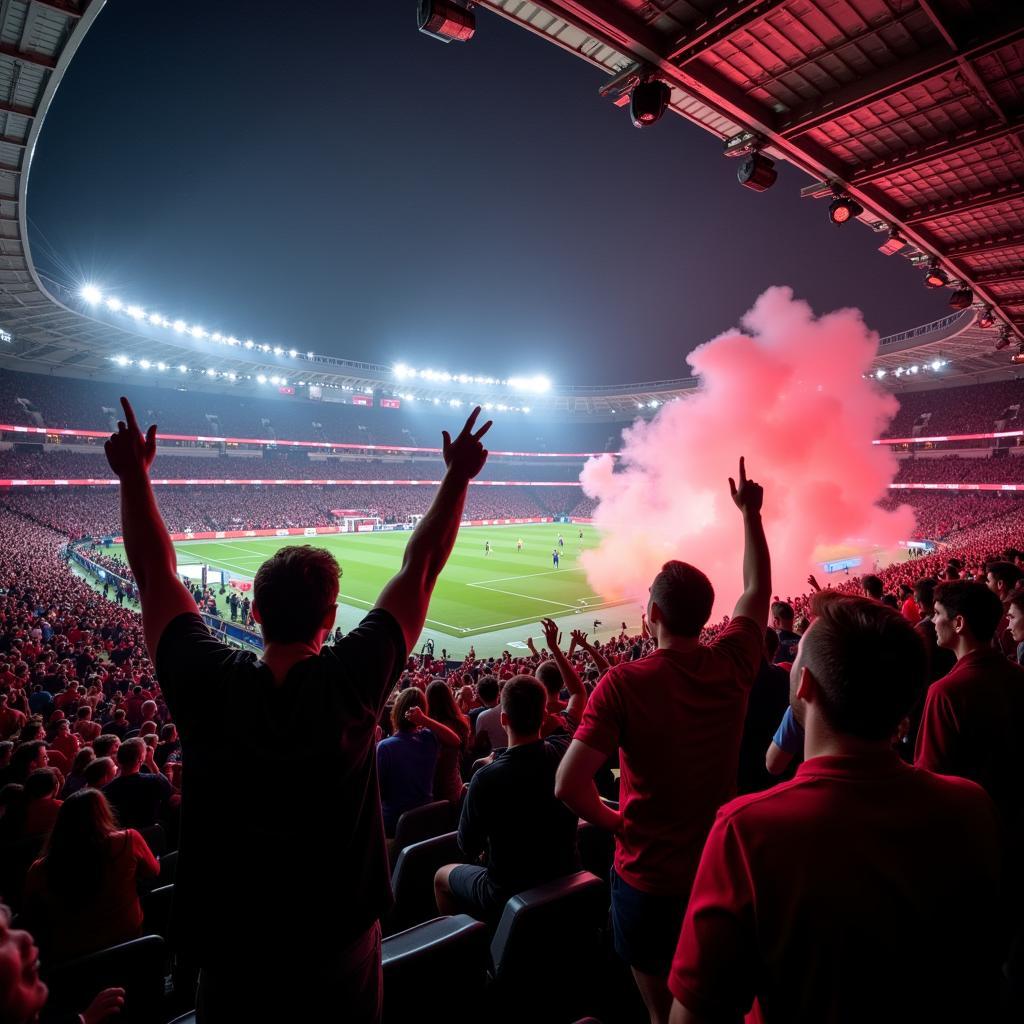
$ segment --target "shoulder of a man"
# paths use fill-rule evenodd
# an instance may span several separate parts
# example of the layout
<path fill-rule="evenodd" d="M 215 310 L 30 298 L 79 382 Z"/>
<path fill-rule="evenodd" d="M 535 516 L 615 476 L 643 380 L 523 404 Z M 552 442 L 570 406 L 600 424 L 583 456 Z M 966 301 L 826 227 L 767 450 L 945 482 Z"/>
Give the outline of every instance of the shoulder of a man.
<path fill-rule="evenodd" d="M 379 712 L 405 665 L 407 651 L 401 627 L 392 614 L 383 608 L 375 608 L 369 612 L 357 626 L 336 643 L 324 646 L 319 654 L 323 665 L 335 665 L 347 674 L 361 700 Z"/>

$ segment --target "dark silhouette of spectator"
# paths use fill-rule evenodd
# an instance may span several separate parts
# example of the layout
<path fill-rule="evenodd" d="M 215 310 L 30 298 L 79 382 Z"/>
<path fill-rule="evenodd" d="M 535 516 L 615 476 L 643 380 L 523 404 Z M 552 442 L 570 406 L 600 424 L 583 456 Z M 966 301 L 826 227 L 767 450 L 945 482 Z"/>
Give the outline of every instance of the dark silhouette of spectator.
<path fill-rule="evenodd" d="M 453 746 L 442 742 L 440 746 L 434 775 L 433 796 L 435 800 L 443 799 L 457 805 L 461 799 L 464 786 L 461 774 L 461 760 L 468 746 L 470 731 L 469 719 L 460 710 L 448 685 L 444 680 L 437 679 L 430 683 L 426 689 L 427 713 L 430 718 L 448 727 L 458 738 L 458 745 Z"/>
<path fill-rule="evenodd" d="M 127 827 L 141 829 L 152 825 L 165 818 L 176 801 L 171 783 L 150 763 L 145 773 L 141 769 L 152 756 L 141 736 L 126 740 L 120 745 L 117 755 L 119 775 L 104 787 L 104 793 L 114 810 L 120 822 Z"/>

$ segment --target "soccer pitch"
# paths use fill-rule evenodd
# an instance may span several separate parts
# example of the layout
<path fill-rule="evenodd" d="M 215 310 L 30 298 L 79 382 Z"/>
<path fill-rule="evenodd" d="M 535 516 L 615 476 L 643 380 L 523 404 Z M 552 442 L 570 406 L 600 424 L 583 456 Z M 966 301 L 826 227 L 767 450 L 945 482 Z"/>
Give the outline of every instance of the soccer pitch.
<path fill-rule="evenodd" d="M 549 523 L 518 526 L 466 527 L 460 530 L 452 555 L 439 579 L 430 604 L 424 637 L 434 636 L 436 645 L 463 654 L 470 643 L 447 643 L 493 634 L 492 643 L 475 643 L 479 654 L 496 652 L 507 646 L 520 646 L 516 638 L 539 634 L 534 625 L 543 617 L 556 618 L 566 630 L 577 626 L 590 630 L 597 611 L 619 605 L 595 593 L 578 561 L 581 552 L 598 544 L 597 532 L 589 525 Z M 374 605 L 383 586 L 399 568 L 411 531 L 295 537 L 176 542 L 178 564 L 201 563 L 228 570 L 232 576 L 252 580 L 259 566 L 283 545 L 307 543 L 330 550 L 342 567 L 338 623 L 346 630 Z M 553 568 L 552 552 L 560 534 L 564 539 L 559 568 Z M 521 537 L 524 549 L 517 553 L 516 544 Z M 219 599 L 222 612 L 228 610 L 224 598 Z M 483 553 L 488 541 L 492 553 Z"/>

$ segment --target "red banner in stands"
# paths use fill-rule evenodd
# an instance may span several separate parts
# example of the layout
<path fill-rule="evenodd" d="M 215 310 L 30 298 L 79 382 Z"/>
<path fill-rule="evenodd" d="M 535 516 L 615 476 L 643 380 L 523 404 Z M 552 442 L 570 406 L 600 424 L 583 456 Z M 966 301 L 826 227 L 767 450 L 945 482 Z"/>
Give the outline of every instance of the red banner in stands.
<path fill-rule="evenodd" d="M 873 440 L 872 445 L 890 445 L 915 443 L 944 442 L 970 440 L 983 440 L 1024 436 L 1024 430 L 1002 432 L 919 437 Z"/>
<path fill-rule="evenodd" d="M 380 398 L 379 404 L 381 408 L 397 409 L 401 407 L 400 400 L 392 398 Z"/>
<path fill-rule="evenodd" d="M 153 478 L 150 483 L 161 486 L 182 485 L 186 486 L 205 485 L 301 485 L 327 486 L 338 485 L 371 486 L 384 485 L 415 486 L 438 486 L 441 480 L 361 479 L 285 479 Z M 43 486 L 47 487 L 66 486 L 109 486 L 118 484 L 117 478 L 78 478 L 74 479 L 0 479 L 0 488 Z M 477 486 L 515 487 L 526 486 L 541 487 L 580 486 L 579 481 L 487 481 L 471 480 L 470 485 Z"/>

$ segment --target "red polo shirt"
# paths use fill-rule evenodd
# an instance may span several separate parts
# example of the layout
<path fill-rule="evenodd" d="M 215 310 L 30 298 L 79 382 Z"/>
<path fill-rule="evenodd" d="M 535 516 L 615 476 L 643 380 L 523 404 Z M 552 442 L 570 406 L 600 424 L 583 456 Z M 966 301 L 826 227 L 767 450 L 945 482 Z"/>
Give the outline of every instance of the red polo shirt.
<path fill-rule="evenodd" d="M 648 893 L 685 896 L 689 891 L 705 839 L 718 808 L 734 794 L 747 697 L 762 656 L 765 630 L 750 618 L 735 617 L 712 643 L 685 653 L 660 649 L 645 658 L 613 667 L 603 676 L 592 694 L 575 738 L 609 756 L 620 748 L 620 809 L 624 822 L 622 834 L 616 838 L 615 870 L 626 883 Z"/>
<path fill-rule="evenodd" d="M 985 788 L 1005 817 L 1006 823 L 1015 834 L 1019 831 L 1024 795 L 1024 760 L 1021 756 L 1021 747 L 1024 742 L 1024 670 L 1010 663 L 993 648 L 978 649 L 958 660 L 950 672 L 929 686 L 915 748 L 915 765 L 942 774 L 971 779 Z"/>
<path fill-rule="evenodd" d="M 800 766 L 793 781 L 730 802 L 720 810 L 702 855 L 669 980 L 671 993 L 695 1015 L 721 1021 L 745 1014 L 749 1022 L 801 1024 L 909 1019 L 932 1022 L 988 1020 L 999 989 L 998 858 L 996 821 L 991 801 L 980 787 L 963 779 L 946 778 L 903 764 L 894 752 L 860 757 L 815 757 Z"/>

